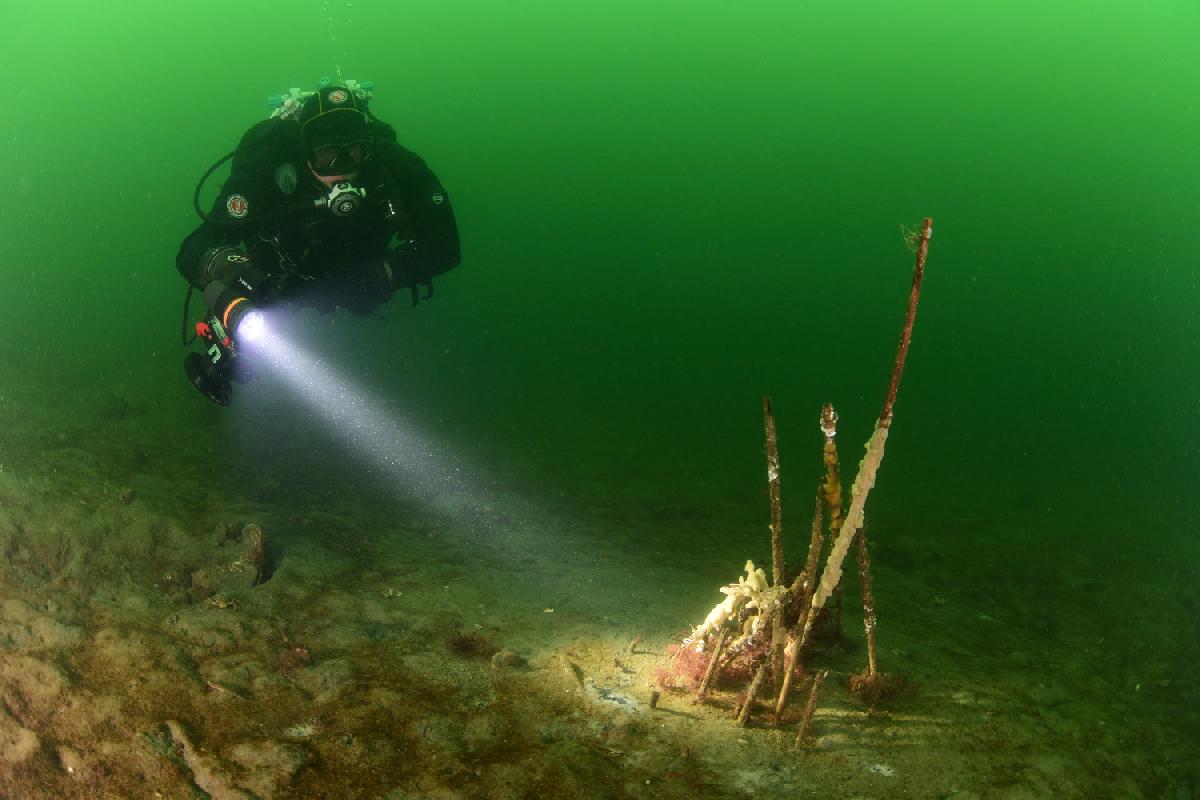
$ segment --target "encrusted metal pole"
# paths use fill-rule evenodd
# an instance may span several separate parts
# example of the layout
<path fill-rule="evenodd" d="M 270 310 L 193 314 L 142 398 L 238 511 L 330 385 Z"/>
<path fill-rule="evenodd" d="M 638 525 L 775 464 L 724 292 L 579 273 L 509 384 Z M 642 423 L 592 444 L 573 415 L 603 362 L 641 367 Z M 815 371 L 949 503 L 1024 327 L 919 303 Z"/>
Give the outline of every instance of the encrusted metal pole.
<path fill-rule="evenodd" d="M 746 692 L 745 699 L 738 713 L 737 722 L 738 726 L 745 726 L 748 721 L 752 708 L 765 676 L 768 665 L 765 662 L 760 665 L 753 678 Z"/>
<path fill-rule="evenodd" d="M 784 676 L 777 696 L 774 715 L 774 723 L 778 725 L 787 702 L 794 673 L 800 657 L 800 639 L 798 631 L 803 630 L 805 616 L 809 611 L 809 600 L 813 587 L 816 566 L 824 544 L 823 527 L 823 504 L 822 488 L 818 487 L 815 500 L 809 551 L 803 571 L 793 582 L 788 591 L 794 598 L 793 607 L 799 609 L 800 618 L 788 635 L 785 650 Z"/>
<path fill-rule="evenodd" d="M 804 647 L 809 637 L 815 616 L 840 582 L 844 560 L 856 534 L 862 528 L 866 498 L 874 485 L 877 472 L 883 457 L 892 418 L 892 413 L 911 338 L 932 228 L 932 219 L 925 218 L 921 226 L 907 311 L 888 389 L 880 417 L 868 442 L 852 486 L 850 506 L 832 547 L 819 583 L 813 594 L 801 639 L 800 648 Z"/>
<path fill-rule="evenodd" d="M 877 674 L 877 666 L 875 633 L 876 619 L 870 569 L 870 561 L 866 537 L 867 533 L 865 527 L 858 533 L 858 559 L 859 573 L 863 602 L 864 624 L 868 657 L 868 663 L 867 680 L 874 680 Z"/>
<path fill-rule="evenodd" d="M 889 385 L 888 392 L 880 416 L 879 425 L 886 427 L 890 425 L 892 413 L 912 335 L 913 326 L 921 289 L 933 222 L 931 218 L 924 218 L 918 236 L 913 276 L 905 319 Z"/>
<path fill-rule="evenodd" d="M 797 748 L 801 747 L 811 725 L 811 721 L 815 710 L 818 693 L 821 685 L 828 674 L 828 670 L 824 670 L 815 676 L 813 682 L 809 697 L 804 710 L 795 742 Z"/>
<path fill-rule="evenodd" d="M 765 430 L 768 488 L 771 517 L 770 525 L 773 563 L 772 583 L 778 586 L 784 581 L 784 565 L 782 543 L 780 473 L 775 421 L 770 397 L 765 395 L 762 399 Z"/>
<path fill-rule="evenodd" d="M 775 419 L 770 397 L 762 397 L 764 419 L 768 485 L 771 519 L 770 525 L 772 552 L 772 585 L 781 588 L 785 578 L 785 566 L 782 542 L 782 525 L 780 472 Z M 782 615 L 776 615 L 772 628 L 772 657 L 771 661 L 773 686 L 777 689 L 784 683 L 784 673 L 786 629 Z"/>
<path fill-rule="evenodd" d="M 829 529 L 831 538 L 835 538 L 840 530 L 843 513 L 843 500 L 840 479 L 840 466 L 836 440 L 838 415 L 832 403 L 825 403 L 822 407 L 819 423 L 824 438 L 823 457 L 826 473 L 821 486 L 829 512 Z M 842 595 L 839 587 L 835 592 L 833 608 L 828 610 L 835 632 L 840 633 L 841 627 Z"/>
<path fill-rule="evenodd" d="M 718 633 L 710 659 L 705 672 L 695 694 L 695 702 L 703 702 L 715 673 L 727 637 L 728 629 L 723 626 Z"/>

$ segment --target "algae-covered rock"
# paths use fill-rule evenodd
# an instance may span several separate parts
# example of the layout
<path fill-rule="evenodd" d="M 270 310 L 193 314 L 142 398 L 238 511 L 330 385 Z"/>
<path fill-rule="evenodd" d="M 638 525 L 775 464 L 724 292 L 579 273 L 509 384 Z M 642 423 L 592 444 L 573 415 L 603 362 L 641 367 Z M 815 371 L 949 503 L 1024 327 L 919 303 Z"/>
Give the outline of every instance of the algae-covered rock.
<path fill-rule="evenodd" d="M 239 785 L 253 793 L 255 797 L 264 800 L 294 796 L 287 789 L 297 772 L 309 762 L 311 755 L 303 745 L 265 740 L 238 744 L 229 750 L 229 758 L 243 769 L 245 777 L 238 780 Z"/>
<path fill-rule="evenodd" d="M 296 672 L 295 682 L 313 697 L 314 703 L 322 703 L 335 699 L 340 692 L 353 683 L 353 672 L 350 662 L 342 659 L 331 659 Z"/>
<path fill-rule="evenodd" d="M 63 672 L 53 664 L 28 656 L 0 656 L 0 707 L 6 707 L 16 713 L 26 713 L 37 717 L 49 715 L 59 705 L 64 692 L 70 688 L 71 682 Z"/>
<path fill-rule="evenodd" d="M 215 800 L 252 800 L 251 796 L 240 790 L 222 764 L 205 751 L 194 744 L 182 724 L 174 720 L 167 720 L 166 725 L 183 761 L 191 771 L 194 783 Z"/>
<path fill-rule="evenodd" d="M 0 649 L 28 651 L 63 648 L 75 645 L 82 637 L 82 631 L 77 627 L 67 624 L 17 599 L 7 599 L 0 602 Z"/>
<path fill-rule="evenodd" d="M 430 713 L 424 716 L 410 721 L 408 725 L 410 735 L 427 746 L 440 752 L 457 753 L 463 750 L 464 742 L 464 724 L 453 717 Z"/>
<path fill-rule="evenodd" d="M 12 766 L 23 762 L 39 749 L 40 745 L 39 737 L 32 731 L 22 726 L 8 715 L 4 710 L 0 707 L 0 765 L 6 764 Z"/>
<path fill-rule="evenodd" d="M 233 653 L 203 660 L 198 666 L 199 673 L 207 686 L 213 687 L 227 694 L 247 699 L 256 690 L 273 686 L 276 682 L 270 679 L 269 670 L 259 661 L 251 655 L 243 653 Z"/>
<path fill-rule="evenodd" d="M 250 523 L 240 528 L 227 524 L 218 525 L 213 537 L 214 545 L 188 566 L 186 579 L 173 583 L 185 585 L 192 603 L 202 602 L 215 595 L 234 593 L 251 589 L 262 583 L 268 576 L 268 540 L 262 528 L 256 524 Z M 168 573 L 182 569 L 181 564 L 166 568 Z"/>
<path fill-rule="evenodd" d="M 469 752 L 479 754 L 504 746 L 515 734 L 512 723 L 500 715 L 492 713 L 483 713 L 474 716 L 467 720 L 463 732 L 463 746 Z"/>
<path fill-rule="evenodd" d="M 163 622 L 163 627 L 166 632 L 182 639 L 190 644 L 202 647 L 212 653 L 225 653 L 245 644 L 247 637 L 246 625 L 237 617 L 236 609 L 229 608 L 221 608 L 216 605 L 201 604 L 172 614 Z"/>

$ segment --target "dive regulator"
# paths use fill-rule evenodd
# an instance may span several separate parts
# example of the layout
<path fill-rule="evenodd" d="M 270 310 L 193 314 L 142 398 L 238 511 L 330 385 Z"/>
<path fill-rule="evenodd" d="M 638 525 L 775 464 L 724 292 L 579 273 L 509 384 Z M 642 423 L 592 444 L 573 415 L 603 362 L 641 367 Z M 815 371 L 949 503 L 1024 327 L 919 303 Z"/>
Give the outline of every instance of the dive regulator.
<path fill-rule="evenodd" d="M 353 186 L 348 182 L 340 182 L 333 184 L 328 194 L 314 199 L 314 205 L 318 208 L 328 208 L 333 215 L 339 217 L 346 217 L 355 213 L 366 195 L 366 189 Z"/>

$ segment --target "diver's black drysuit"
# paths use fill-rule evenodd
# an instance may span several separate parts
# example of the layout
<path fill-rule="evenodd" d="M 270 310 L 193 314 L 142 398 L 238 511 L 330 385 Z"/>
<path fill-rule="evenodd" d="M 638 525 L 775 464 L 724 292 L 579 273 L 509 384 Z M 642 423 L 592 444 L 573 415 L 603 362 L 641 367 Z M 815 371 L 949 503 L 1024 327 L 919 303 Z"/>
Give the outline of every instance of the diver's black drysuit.
<path fill-rule="evenodd" d="M 448 194 L 421 158 L 398 144 L 393 128 L 371 117 L 368 125 L 374 155 L 359 171 L 352 184 L 367 190 L 356 212 L 341 218 L 327 208 L 313 205 L 330 190 L 314 178 L 306 162 L 297 121 L 271 118 L 254 126 L 243 137 L 234 156 L 231 172 L 205 222 L 183 240 L 177 259 L 177 269 L 194 286 L 202 290 L 213 279 L 228 283 L 241 274 L 254 273 L 255 302 L 332 310 L 342 306 L 356 313 L 369 313 L 399 288 L 410 288 L 414 305 L 422 287 L 429 298 L 432 278 L 455 267 L 460 261 L 459 235 Z"/>

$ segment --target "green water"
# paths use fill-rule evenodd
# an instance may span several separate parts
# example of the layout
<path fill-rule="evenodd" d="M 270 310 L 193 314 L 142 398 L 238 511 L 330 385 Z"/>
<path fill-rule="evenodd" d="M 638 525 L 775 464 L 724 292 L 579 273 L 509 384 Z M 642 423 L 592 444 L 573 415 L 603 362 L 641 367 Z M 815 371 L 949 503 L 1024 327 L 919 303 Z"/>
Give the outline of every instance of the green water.
<path fill-rule="evenodd" d="M 935 218 L 925 290 L 878 493 L 869 512 L 879 525 L 971 552 L 986 547 L 960 519 L 1007 521 L 988 530 L 991 576 L 954 561 L 911 568 L 1025 586 L 1034 597 L 1068 578 L 1057 556 L 1091 548 L 1111 570 L 1086 577 L 1119 587 L 1131 558 L 1165 597 L 1161 618 L 1171 634 L 1141 652 L 1181 666 L 1197 654 L 1196 473 L 1200 219 L 1199 9 L 1186 2 L 667 3 L 308 2 L 24 4 L 7 11 L 0 33 L 0 182 L 0 337 L 4 390 L 42 408 L 87 419 L 93 398 L 136 396 L 179 441 L 212 441 L 247 460 L 273 432 L 247 419 L 257 385 L 239 388 L 242 408 L 210 409 L 184 380 L 177 332 L 184 284 L 172 265 L 178 242 L 197 223 L 189 207 L 195 179 L 265 112 L 265 96 L 330 75 L 376 82 L 375 112 L 434 168 L 453 196 L 463 239 L 464 264 L 437 282 L 437 297 L 415 310 L 393 300 L 388 320 L 311 317 L 311 335 L 362 384 L 400 405 L 484 469 L 525 474 L 535 494 L 583 491 L 669 508 L 720 508 L 694 535 L 720 542 L 729 523 L 763 530 L 760 395 L 774 396 L 790 507 L 807 509 L 819 471 L 817 411 L 828 400 L 842 411 L 843 461 L 855 460 L 881 405 L 912 270 L 899 225 Z M 312 467 L 333 444 L 316 430 L 289 454 Z M 745 546 L 726 545 L 731 574 Z"/>

